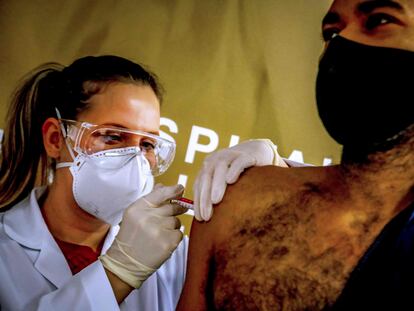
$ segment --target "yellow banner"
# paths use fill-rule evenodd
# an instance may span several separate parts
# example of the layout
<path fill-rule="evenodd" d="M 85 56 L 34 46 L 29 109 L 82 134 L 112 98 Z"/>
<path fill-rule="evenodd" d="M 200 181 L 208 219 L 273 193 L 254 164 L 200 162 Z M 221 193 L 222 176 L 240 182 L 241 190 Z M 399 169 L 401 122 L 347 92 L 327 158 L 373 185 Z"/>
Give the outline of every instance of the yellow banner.
<path fill-rule="evenodd" d="M 210 152 L 250 138 L 270 138 L 277 144 L 282 155 L 318 165 L 339 161 L 340 148 L 326 134 L 318 117 L 315 104 L 314 85 L 319 55 L 324 48 L 320 33 L 320 22 L 330 1 L 310 0 L 208 0 L 153 0 L 51 1 L 47 0 L 31 1 L 0 1 L 0 129 L 3 125 L 10 94 L 21 76 L 41 63 L 52 61 L 68 64 L 78 57 L 87 55 L 116 54 L 144 64 L 157 74 L 167 91 L 162 110 L 162 132 L 177 141 L 178 148 L 174 164 L 158 181 L 168 184 L 180 182 L 187 183 L 186 196 L 192 198 L 191 185 L 204 157 Z"/>

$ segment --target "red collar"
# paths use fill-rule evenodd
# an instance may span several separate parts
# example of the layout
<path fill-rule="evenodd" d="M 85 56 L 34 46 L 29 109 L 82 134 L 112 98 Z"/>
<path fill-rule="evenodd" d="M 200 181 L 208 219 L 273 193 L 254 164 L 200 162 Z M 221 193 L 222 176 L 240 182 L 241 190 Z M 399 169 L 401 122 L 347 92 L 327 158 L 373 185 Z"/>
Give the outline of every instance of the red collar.
<path fill-rule="evenodd" d="M 57 243 L 68 263 L 73 275 L 79 272 L 86 267 L 97 260 L 100 255 L 102 248 L 104 239 L 100 244 L 96 252 L 91 248 L 87 246 L 75 244 L 59 240 L 60 239 L 55 238 Z"/>

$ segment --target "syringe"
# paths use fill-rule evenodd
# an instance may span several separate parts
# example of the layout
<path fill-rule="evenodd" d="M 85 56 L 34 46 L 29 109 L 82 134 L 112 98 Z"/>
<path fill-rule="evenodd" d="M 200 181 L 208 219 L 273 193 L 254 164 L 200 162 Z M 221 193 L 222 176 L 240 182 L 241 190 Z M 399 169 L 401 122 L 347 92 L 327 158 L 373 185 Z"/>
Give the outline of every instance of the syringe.
<path fill-rule="evenodd" d="M 194 202 L 192 200 L 182 197 L 183 198 L 173 199 L 169 201 L 172 203 L 177 204 L 181 206 L 189 209 L 194 210 Z"/>

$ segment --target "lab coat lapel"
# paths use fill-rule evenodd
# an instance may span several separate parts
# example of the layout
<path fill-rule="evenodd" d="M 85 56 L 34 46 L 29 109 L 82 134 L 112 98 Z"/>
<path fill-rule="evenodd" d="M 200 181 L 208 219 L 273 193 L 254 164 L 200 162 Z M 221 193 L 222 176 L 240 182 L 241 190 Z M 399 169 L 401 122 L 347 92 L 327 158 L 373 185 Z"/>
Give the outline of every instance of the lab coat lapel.
<path fill-rule="evenodd" d="M 52 236 L 49 233 L 44 242 L 44 246 L 41 248 L 39 256 L 35 262 L 35 268 L 47 279 L 58 288 L 62 287 L 72 276 L 70 268 L 63 254 L 60 250 L 58 246 Z M 47 238 L 50 241 L 46 241 Z"/>
<path fill-rule="evenodd" d="M 72 277 L 72 274 L 64 256 L 50 233 L 42 216 L 40 210 L 37 200 L 44 192 L 45 188 L 37 188 L 32 191 L 30 197 L 21 202 L 10 210 L 4 214 L 5 232 L 14 240 L 25 247 L 39 251 L 39 254 L 34 263 L 34 267 L 48 280 L 58 288 L 64 285 L 68 279 Z"/>

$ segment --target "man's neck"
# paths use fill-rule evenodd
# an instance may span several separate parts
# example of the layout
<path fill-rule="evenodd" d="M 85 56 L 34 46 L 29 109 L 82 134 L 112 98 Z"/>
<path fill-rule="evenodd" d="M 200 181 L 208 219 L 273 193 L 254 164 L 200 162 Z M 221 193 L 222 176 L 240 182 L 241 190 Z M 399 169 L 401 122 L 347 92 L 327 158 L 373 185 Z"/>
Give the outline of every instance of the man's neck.
<path fill-rule="evenodd" d="M 354 189 L 356 193 L 361 194 L 360 197 L 377 204 L 390 207 L 390 211 L 393 215 L 405 208 L 414 201 L 414 126 L 410 131 L 406 131 L 393 148 L 384 151 L 374 152 L 368 155 L 363 163 L 357 163 L 350 161 L 343 161 L 340 167 L 345 180 L 350 189 Z"/>

